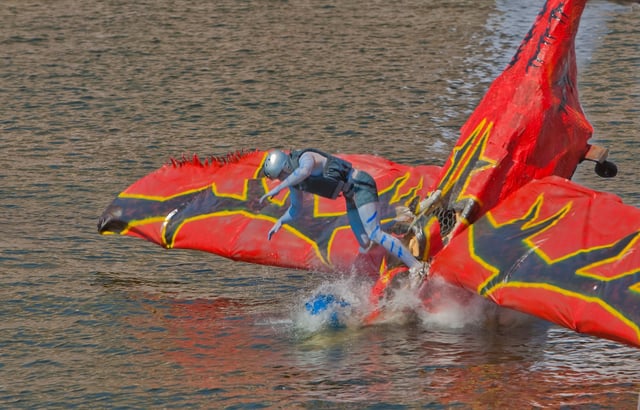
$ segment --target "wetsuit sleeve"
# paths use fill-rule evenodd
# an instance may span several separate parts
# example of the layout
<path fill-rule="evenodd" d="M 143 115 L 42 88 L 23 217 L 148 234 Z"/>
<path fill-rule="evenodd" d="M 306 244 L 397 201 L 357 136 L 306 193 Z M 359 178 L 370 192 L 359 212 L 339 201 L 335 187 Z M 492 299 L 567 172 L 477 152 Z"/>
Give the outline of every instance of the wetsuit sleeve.
<path fill-rule="evenodd" d="M 291 187 L 290 192 L 290 205 L 286 212 L 281 216 L 279 220 L 281 223 L 285 223 L 291 221 L 299 216 L 302 206 L 303 196 L 302 191 Z"/>
<path fill-rule="evenodd" d="M 291 221 L 298 217 L 302 208 L 303 194 L 300 190 L 291 187 L 290 192 L 290 205 L 286 212 L 279 218 L 273 226 L 268 233 L 268 240 L 270 240 L 275 233 L 279 231 L 283 224 Z"/>

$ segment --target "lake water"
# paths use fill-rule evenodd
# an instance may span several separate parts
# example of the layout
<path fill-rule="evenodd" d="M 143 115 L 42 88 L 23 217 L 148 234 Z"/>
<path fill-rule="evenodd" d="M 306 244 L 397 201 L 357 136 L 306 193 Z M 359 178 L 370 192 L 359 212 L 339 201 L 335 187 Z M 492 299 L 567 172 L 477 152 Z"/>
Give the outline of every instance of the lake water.
<path fill-rule="evenodd" d="M 149 0 L 3 0 L 0 10 L 0 280 L 0 408 L 579 408 L 636 409 L 640 390 L 640 350 L 586 336 L 536 320 L 509 326 L 485 326 L 453 315 L 447 320 L 428 320 L 340 330 L 316 329 L 302 313 L 303 303 L 316 288 L 342 280 L 318 274 L 232 262 L 208 253 L 164 249 L 134 238 L 97 235 L 96 220 L 113 198 L 130 184 L 175 156 L 221 154 L 238 149 L 311 146 L 334 152 L 373 153 L 401 163 L 442 165 L 464 122 L 494 78 L 505 68 L 543 2 L 524 0 L 399 1 Z M 620 172 L 614 180 L 600 180 L 587 163 L 580 166 L 575 179 L 586 186 L 616 193 L 626 202 L 640 207 L 640 169 L 635 155 L 640 153 L 640 3 L 591 0 L 586 7 L 577 41 L 580 93 L 585 113 L 596 129 L 593 142 L 609 147 Z"/>

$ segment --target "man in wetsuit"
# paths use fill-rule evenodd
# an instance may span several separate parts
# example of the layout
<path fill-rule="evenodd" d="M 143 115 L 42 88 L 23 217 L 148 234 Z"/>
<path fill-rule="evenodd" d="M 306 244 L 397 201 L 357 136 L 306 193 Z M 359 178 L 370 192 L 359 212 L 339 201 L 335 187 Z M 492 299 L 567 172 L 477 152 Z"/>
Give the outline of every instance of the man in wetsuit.
<path fill-rule="evenodd" d="M 263 171 L 266 177 L 283 181 L 259 199 L 261 204 L 265 199 L 274 196 L 284 189 L 290 188 L 290 205 L 286 212 L 281 216 L 268 233 L 268 240 L 280 229 L 282 225 L 295 219 L 302 209 L 303 191 L 329 198 L 334 200 L 341 194 L 345 197 L 348 220 L 363 252 L 367 251 L 374 242 L 384 247 L 391 255 L 395 256 L 408 266 L 413 275 L 424 275 L 423 266 L 398 239 L 382 230 L 378 210 L 378 193 L 376 183 L 372 176 L 361 170 L 354 169 L 348 161 L 312 148 L 294 151 L 289 154 L 279 150 L 270 150 L 263 165 Z"/>

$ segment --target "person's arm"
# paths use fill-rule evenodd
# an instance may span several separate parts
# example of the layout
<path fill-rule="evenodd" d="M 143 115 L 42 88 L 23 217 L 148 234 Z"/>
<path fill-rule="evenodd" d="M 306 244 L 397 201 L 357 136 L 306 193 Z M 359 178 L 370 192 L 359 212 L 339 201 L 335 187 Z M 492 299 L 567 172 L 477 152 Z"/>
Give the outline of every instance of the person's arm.
<path fill-rule="evenodd" d="M 289 188 L 300 183 L 309 177 L 313 170 L 315 163 L 312 155 L 305 153 L 299 158 L 299 166 L 286 178 L 279 184 L 260 198 L 261 204 L 266 198 L 270 198 L 276 195 L 285 188 Z"/>
<path fill-rule="evenodd" d="M 283 223 L 287 223 L 295 219 L 299 216 L 302 206 L 303 199 L 303 195 L 302 191 L 294 188 L 290 188 L 290 205 L 286 212 L 278 219 L 274 225 L 270 230 L 268 234 L 268 240 L 270 240 L 274 233 L 276 233 L 281 227 Z"/>

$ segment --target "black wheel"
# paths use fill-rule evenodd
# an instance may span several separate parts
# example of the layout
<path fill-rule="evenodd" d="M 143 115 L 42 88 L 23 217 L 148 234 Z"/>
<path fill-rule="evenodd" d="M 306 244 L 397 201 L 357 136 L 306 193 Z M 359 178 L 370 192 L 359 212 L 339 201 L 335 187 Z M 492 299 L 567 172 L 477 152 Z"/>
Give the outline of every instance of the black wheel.
<path fill-rule="evenodd" d="M 617 167 L 613 162 L 605 161 L 601 163 L 596 163 L 595 167 L 595 171 L 598 176 L 605 178 L 614 178 L 617 174 Z"/>

